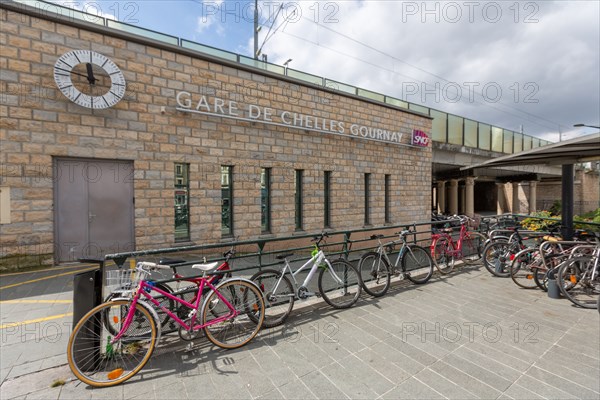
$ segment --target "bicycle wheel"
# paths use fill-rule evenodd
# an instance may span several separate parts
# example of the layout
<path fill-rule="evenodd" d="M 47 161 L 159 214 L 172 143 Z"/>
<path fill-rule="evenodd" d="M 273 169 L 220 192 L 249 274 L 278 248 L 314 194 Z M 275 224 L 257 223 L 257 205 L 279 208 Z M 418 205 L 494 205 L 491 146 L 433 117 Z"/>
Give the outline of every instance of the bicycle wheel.
<path fill-rule="evenodd" d="M 363 288 L 365 292 L 374 297 L 382 297 L 388 290 L 391 283 L 391 269 L 387 261 L 383 256 L 376 252 L 367 252 L 360 257 L 358 268 Z"/>
<path fill-rule="evenodd" d="M 484 244 L 487 240 L 486 236 L 477 232 L 468 232 L 468 236 L 463 239 L 462 245 L 462 249 L 463 261 L 468 264 L 476 263 L 480 261 L 483 255 Z"/>
<path fill-rule="evenodd" d="M 592 272 L 594 267 L 592 258 L 588 257 L 575 257 L 562 264 L 558 270 L 558 275 L 557 282 L 559 282 L 559 287 L 563 295 L 576 305 L 585 308 L 593 309 L 597 307 L 598 298 L 600 295 L 600 277 L 598 273 L 600 271 L 596 271 L 596 276 L 592 279 Z"/>
<path fill-rule="evenodd" d="M 493 242 L 488 244 L 483 251 L 484 265 L 487 270 L 493 275 L 500 277 L 509 277 L 510 275 L 511 254 L 512 245 L 510 243 L 500 242 Z"/>
<path fill-rule="evenodd" d="M 293 308 L 295 299 L 295 295 L 293 287 L 288 278 L 279 271 L 271 269 L 265 269 L 254 274 L 250 279 L 257 284 L 264 296 L 265 306 L 265 314 L 263 323 L 263 327 L 269 328 L 277 326 L 281 324 L 287 319 Z"/>
<path fill-rule="evenodd" d="M 123 333 L 120 339 L 112 342 L 113 335 L 106 328 L 105 318 L 109 318 L 113 327 L 119 327 L 119 332 L 122 328 L 130 308 L 130 302 L 126 300 L 117 300 L 99 305 L 90 311 L 78 322 L 70 336 L 67 349 L 67 358 L 70 369 L 78 379 L 87 384 L 96 387 L 106 387 L 116 385 L 129 379 L 142 369 L 152 355 L 157 339 L 157 327 L 149 311 L 139 304 L 135 308 L 133 320 Z"/>
<path fill-rule="evenodd" d="M 332 307 L 338 309 L 348 308 L 355 304 L 360 296 L 362 287 L 360 276 L 358 270 L 351 264 L 343 259 L 339 258 L 325 267 L 320 267 L 321 270 L 319 274 L 318 283 L 319 290 L 324 300 Z"/>
<path fill-rule="evenodd" d="M 162 306 L 173 312 L 175 307 L 175 302 L 171 299 L 159 294 L 155 292 L 157 295 L 155 298 L 159 303 Z M 165 327 L 169 319 L 169 315 L 160 308 L 156 306 L 148 300 L 148 303 L 156 310 L 161 327 Z M 107 318 L 104 320 L 106 324 L 106 328 L 112 335 L 116 335 L 119 331 L 118 328 L 113 327 L 109 321 L 111 319 Z M 173 292 L 169 285 L 159 283 L 155 283 L 154 286 L 161 289 L 166 292 L 172 294 Z M 113 293 L 106 297 L 105 302 L 109 302 L 116 298 L 123 297 L 119 292 Z"/>
<path fill-rule="evenodd" d="M 213 290 L 204 302 L 202 310 L 202 324 L 206 325 L 204 329 L 207 338 L 214 344 L 222 348 L 231 349 L 243 346 L 256 336 L 262 326 L 265 310 L 262 293 L 256 285 L 244 280 L 233 279 L 223 282 L 216 287 L 223 299 L 218 296 Z M 230 305 L 234 308 L 234 312 L 230 309 Z"/>
<path fill-rule="evenodd" d="M 538 252 L 531 248 L 527 248 L 516 254 L 510 266 L 510 276 L 515 284 L 525 289 L 533 289 L 538 286 L 534 279 L 534 269 L 539 268 L 541 263 L 541 259 Z"/>
<path fill-rule="evenodd" d="M 545 257 L 547 266 L 540 262 L 539 268 L 534 269 L 534 280 L 538 286 L 544 291 L 548 290 L 547 288 L 548 274 L 551 270 L 555 277 L 556 277 L 558 273 L 558 268 L 563 261 L 567 260 L 569 254 L 546 254 Z"/>
<path fill-rule="evenodd" d="M 544 267 L 542 268 L 536 268 L 534 271 L 534 280 L 537 286 L 544 291 L 547 292 L 547 279 L 548 281 L 547 275 L 548 271 L 549 270 Z"/>
<path fill-rule="evenodd" d="M 424 284 L 432 277 L 434 267 L 432 259 L 428 251 L 421 247 L 416 245 L 408 245 L 406 250 L 402 256 L 401 263 L 401 267 L 405 277 L 415 284 Z"/>
<path fill-rule="evenodd" d="M 452 252 L 452 245 L 446 237 L 442 236 L 434 240 L 432 244 L 433 251 L 432 258 L 437 269 L 441 274 L 449 274 L 454 268 L 455 261 Z"/>

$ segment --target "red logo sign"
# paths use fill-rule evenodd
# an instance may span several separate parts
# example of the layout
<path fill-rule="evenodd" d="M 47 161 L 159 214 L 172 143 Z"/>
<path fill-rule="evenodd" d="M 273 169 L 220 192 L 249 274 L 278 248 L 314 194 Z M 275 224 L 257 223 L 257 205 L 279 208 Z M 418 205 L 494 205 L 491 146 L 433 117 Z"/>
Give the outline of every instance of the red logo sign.
<path fill-rule="evenodd" d="M 429 136 L 424 132 L 420 130 L 413 130 L 413 132 L 411 144 L 415 146 L 426 147 L 428 146 L 429 142 Z"/>

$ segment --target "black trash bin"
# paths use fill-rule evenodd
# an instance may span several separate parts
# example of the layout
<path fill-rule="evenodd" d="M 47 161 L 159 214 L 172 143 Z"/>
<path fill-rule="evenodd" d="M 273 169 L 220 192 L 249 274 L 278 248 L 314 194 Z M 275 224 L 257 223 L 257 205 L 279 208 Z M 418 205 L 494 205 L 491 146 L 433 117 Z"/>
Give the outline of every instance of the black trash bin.
<path fill-rule="evenodd" d="M 77 274 L 74 277 L 73 302 L 73 326 L 75 326 L 84 315 L 102 302 L 102 268 Z"/>
<path fill-rule="evenodd" d="M 102 302 L 102 284 L 103 262 L 100 262 L 100 268 L 74 275 L 73 305 L 73 329 L 85 314 Z M 94 369 L 100 354 L 99 330 L 100 328 L 99 321 L 89 321 L 89 325 L 86 329 L 82 329 L 80 335 L 84 335 L 88 337 L 78 337 L 78 340 L 74 343 L 73 356 L 76 360 L 76 364 L 81 365 L 85 365 L 90 369 Z M 89 335 L 85 334 L 89 331 Z M 90 354 L 92 352 L 96 354 Z"/>

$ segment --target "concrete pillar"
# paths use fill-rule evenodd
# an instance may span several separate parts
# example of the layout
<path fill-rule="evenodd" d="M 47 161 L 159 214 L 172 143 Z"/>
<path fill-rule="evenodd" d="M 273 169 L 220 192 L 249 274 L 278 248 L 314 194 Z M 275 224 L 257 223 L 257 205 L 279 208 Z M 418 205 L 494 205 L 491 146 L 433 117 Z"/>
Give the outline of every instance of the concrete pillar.
<path fill-rule="evenodd" d="M 465 183 L 465 214 L 470 217 L 474 216 L 474 177 L 467 177 Z"/>
<path fill-rule="evenodd" d="M 512 185 L 512 205 L 511 212 L 514 214 L 519 214 L 520 212 L 519 191 L 519 182 L 513 182 Z"/>
<path fill-rule="evenodd" d="M 450 181 L 449 204 L 449 213 L 453 215 L 458 214 L 458 180 L 456 179 L 451 179 Z"/>
<path fill-rule="evenodd" d="M 532 214 L 532 213 L 537 211 L 536 207 L 537 197 L 537 181 L 530 181 L 529 184 L 529 213 Z"/>
<path fill-rule="evenodd" d="M 445 209 L 445 181 L 438 181 L 437 184 L 437 207 L 438 213 L 443 214 L 445 214 L 446 210 Z"/>
<path fill-rule="evenodd" d="M 497 191 L 497 214 L 499 215 L 504 213 L 505 212 L 504 201 L 505 196 L 504 193 L 504 183 L 496 183 Z"/>

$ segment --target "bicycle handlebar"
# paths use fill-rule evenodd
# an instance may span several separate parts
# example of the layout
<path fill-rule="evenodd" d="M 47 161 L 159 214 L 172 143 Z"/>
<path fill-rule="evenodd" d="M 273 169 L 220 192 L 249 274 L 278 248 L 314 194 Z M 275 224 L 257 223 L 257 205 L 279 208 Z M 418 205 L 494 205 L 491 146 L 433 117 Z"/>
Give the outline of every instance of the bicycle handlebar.
<path fill-rule="evenodd" d="M 322 233 L 316 236 L 315 235 L 311 241 L 312 242 L 316 242 L 317 245 L 321 243 L 320 242 L 325 238 L 330 236 L 329 235 L 327 232 L 322 232 Z"/>
<path fill-rule="evenodd" d="M 140 269 L 145 270 L 147 269 L 150 270 L 168 269 L 172 268 L 168 265 L 157 264 L 157 263 L 146 261 L 141 261 L 137 263 L 137 268 Z"/>

